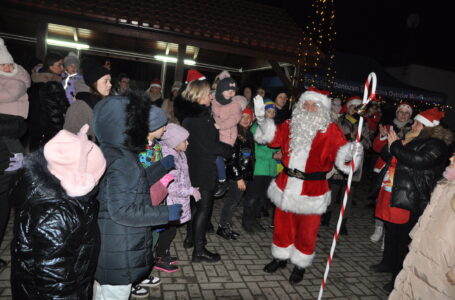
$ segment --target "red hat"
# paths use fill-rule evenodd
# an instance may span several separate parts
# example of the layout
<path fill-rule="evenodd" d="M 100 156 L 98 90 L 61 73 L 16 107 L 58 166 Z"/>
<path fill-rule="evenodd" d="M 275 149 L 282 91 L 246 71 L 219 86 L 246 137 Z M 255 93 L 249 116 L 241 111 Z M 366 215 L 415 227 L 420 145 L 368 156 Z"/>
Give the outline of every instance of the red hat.
<path fill-rule="evenodd" d="M 352 105 L 356 106 L 362 104 L 362 100 L 361 98 L 357 96 L 354 96 L 348 99 L 348 100 L 343 106 L 340 112 L 340 114 L 345 113 L 347 112 L 347 108 Z"/>
<path fill-rule="evenodd" d="M 150 85 L 150 87 L 156 87 L 161 88 L 161 81 L 159 79 L 156 79 L 152 80 L 152 81 Z"/>
<path fill-rule="evenodd" d="M 242 114 L 247 114 L 251 116 L 252 121 L 254 121 L 254 114 L 251 108 L 250 107 L 246 107 L 242 112 Z"/>
<path fill-rule="evenodd" d="M 329 97 L 327 96 L 331 93 L 329 91 L 319 90 L 317 88 L 313 87 L 309 87 L 300 97 L 299 99 L 302 103 L 308 100 L 309 100 L 320 103 L 321 104 L 325 107 L 330 110 L 331 106 L 331 101 Z"/>
<path fill-rule="evenodd" d="M 409 104 L 405 102 L 399 104 L 396 110 L 396 113 L 398 113 L 398 111 L 402 111 L 409 112 L 412 117 L 413 110 L 410 104 Z"/>
<path fill-rule="evenodd" d="M 191 81 L 198 80 L 205 80 L 206 78 L 205 76 L 195 69 L 190 69 L 187 74 L 187 76 L 186 83 L 190 83 Z"/>
<path fill-rule="evenodd" d="M 440 111 L 435 107 L 434 108 L 424 111 L 418 114 L 417 116 L 413 119 L 418 121 L 427 127 L 434 127 L 440 124 L 440 119 L 444 118 L 445 113 Z"/>

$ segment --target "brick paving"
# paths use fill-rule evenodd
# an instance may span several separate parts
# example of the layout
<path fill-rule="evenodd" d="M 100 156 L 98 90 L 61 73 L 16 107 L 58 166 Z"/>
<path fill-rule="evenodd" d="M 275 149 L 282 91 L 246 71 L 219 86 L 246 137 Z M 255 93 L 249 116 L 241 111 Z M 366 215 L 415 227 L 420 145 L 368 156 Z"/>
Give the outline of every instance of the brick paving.
<path fill-rule="evenodd" d="M 185 235 L 185 226 L 179 229 L 170 252 L 179 257 L 180 270 L 171 274 L 154 270 L 153 275 L 161 277 L 162 283 L 159 287 L 150 289 L 149 299 L 272 299 L 288 300 L 317 298 L 337 219 L 332 216 L 331 227 L 321 227 L 318 240 L 316 254 L 312 267 L 307 269 L 304 281 L 295 286 L 290 285 L 287 280 L 293 268 L 291 264 L 273 274 L 266 274 L 262 269 L 271 258 L 270 251 L 272 236 L 272 230 L 268 228 L 254 235 L 249 235 L 242 230 L 240 220 L 242 208 L 238 207 L 233 223 L 234 229 L 242 235 L 235 241 L 227 241 L 214 234 L 208 234 L 208 249 L 220 253 L 223 261 L 213 264 L 191 263 L 191 249 L 185 249 L 181 246 Z M 353 196 L 356 203 L 352 208 L 348 225 L 349 235 L 340 237 L 324 294 L 324 299 L 357 299 L 364 300 L 385 299 L 388 297 L 381 287 L 390 279 L 389 275 L 369 272 L 367 266 L 379 262 L 381 256 L 380 245 L 369 242 L 369 235 L 373 232 L 374 222 L 371 209 L 364 208 L 367 182 L 360 182 Z M 11 299 L 10 283 L 9 282 L 10 270 L 9 266 L 0 273 L 0 299 Z M 12 237 L 12 221 L 10 221 L 6 235 L 0 249 L 0 257 L 10 262 L 9 249 Z M 219 216 L 222 199 L 216 201 L 212 221 L 215 225 Z M 272 219 L 264 218 L 261 221 L 266 228 Z"/>

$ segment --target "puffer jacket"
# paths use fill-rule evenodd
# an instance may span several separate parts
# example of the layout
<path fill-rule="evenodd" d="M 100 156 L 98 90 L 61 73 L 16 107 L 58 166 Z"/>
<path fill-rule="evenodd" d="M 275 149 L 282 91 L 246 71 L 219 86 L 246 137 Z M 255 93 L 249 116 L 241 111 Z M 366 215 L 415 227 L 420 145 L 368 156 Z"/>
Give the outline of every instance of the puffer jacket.
<path fill-rule="evenodd" d="M 149 187 L 167 173 L 160 161 L 146 169 L 141 166 L 137 154 L 145 149 L 148 126 L 148 114 L 151 103 L 142 95 L 132 93 L 124 96 L 111 96 L 103 99 L 96 105 L 94 110 L 93 125 L 96 137 L 107 162 L 106 172 L 99 185 L 99 192 L 97 198 L 100 204 L 98 223 L 101 234 L 101 246 L 95 278 L 100 284 L 117 285 L 125 285 L 143 280 L 150 272 L 152 265 L 152 233 L 151 226 L 166 224 L 168 220 L 168 211 L 167 206 L 151 206 Z"/>
<path fill-rule="evenodd" d="M 445 180 L 438 184 L 431 196 L 431 200 L 417 224 L 415 225 L 410 234 L 412 241 L 409 247 L 409 252 L 403 264 L 403 268 L 396 278 L 395 287 L 390 295 L 389 300 L 411 300 L 420 299 L 425 300 L 429 299 L 442 300 L 455 299 L 455 286 L 449 283 L 445 274 L 455 265 L 455 206 L 453 206 L 455 198 L 455 182 L 451 182 Z"/>
<path fill-rule="evenodd" d="M 192 196 L 194 189 L 192 185 L 190 180 L 188 167 L 187 158 L 184 152 L 178 152 L 168 146 L 164 143 L 161 143 L 163 156 L 172 155 L 174 158 L 175 168 L 168 173 L 173 175 L 174 179 L 168 186 L 168 195 L 166 199 L 167 205 L 178 204 L 182 204 L 182 211 L 180 219 L 180 223 L 182 224 L 190 220 L 191 218 L 190 196 Z"/>
<path fill-rule="evenodd" d="M 247 105 L 247 101 L 245 97 L 238 95 L 233 97 L 232 96 L 232 101 L 228 104 L 223 105 L 215 99 L 212 102 L 212 111 L 213 117 L 219 129 L 220 141 L 224 143 L 228 144 L 232 146 L 235 142 L 238 134 L 237 130 L 237 126 L 242 116 L 242 112 Z"/>
<path fill-rule="evenodd" d="M 424 128 L 419 135 L 406 145 L 402 145 L 401 140 L 395 141 L 390 147 L 390 152 L 387 151 L 387 146 L 385 146 L 384 157 L 387 162 L 391 157 L 387 157 L 387 153 L 392 156 L 396 157 L 397 163 L 392 190 L 391 202 L 391 206 L 400 208 L 412 211 L 420 215 L 429 201 L 431 193 L 437 182 L 441 177 L 449 158 L 449 146 L 453 141 L 453 135 L 449 130 L 440 126 Z"/>
<path fill-rule="evenodd" d="M 232 154 L 226 161 L 226 167 L 227 179 L 238 180 L 242 179 L 246 181 L 253 181 L 255 158 L 255 144 L 253 134 L 249 130 L 245 130 L 246 135 L 246 139 L 242 139 L 240 135 L 237 138 L 233 148 Z M 240 132 L 243 128 L 238 128 Z"/>
<path fill-rule="evenodd" d="M 27 90 L 30 86 L 31 83 L 29 74 L 27 72 L 22 66 L 15 64 L 15 70 L 11 73 L 0 72 L 0 113 L 19 116 L 26 119 L 28 115 L 29 105 Z"/>
<path fill-rule="evenodd" d="M 11 284 L 13 299 L 92 299 L 92 285 L 99 248 L 99 233 L 96 218 L 98 207 L 98 203 L 94 197 L 96 189 L 85 196 L 72 198 L 66 195 L 58 179 L 51 175 L 47 168 L 47 163 L 41 150 L 33 153 L 26 159 L 24 174 L 14 187 L 12 196 L 16 210 L 14 229 L 14 236 L 11 246 L 12 263 L 11 272 Z"/>
<path fill-rule="evenodd" d="M 29 132 L 30 134 L 30 148 L 32 151 L 42 146 L 54 136 L 59 131 L 63 128 L 66 110 L 69 106 L 61 81 L 61 76 L 54 74 L 44 72 L 46 73 L 36 73 L 32 74 L 32 84 L 29 92 L 30 96 Z"/>

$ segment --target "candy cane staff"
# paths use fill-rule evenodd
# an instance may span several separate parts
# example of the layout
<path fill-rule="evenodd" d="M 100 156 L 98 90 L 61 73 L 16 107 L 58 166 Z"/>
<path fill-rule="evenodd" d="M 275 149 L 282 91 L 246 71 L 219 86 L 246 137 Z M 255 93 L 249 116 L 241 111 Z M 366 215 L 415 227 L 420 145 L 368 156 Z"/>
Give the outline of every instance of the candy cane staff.
<path fill-rule="evenodd" d="M 343 201 L 341 208 L 336 230 L 327 263 L 320 289 L 318 300 L 322 299 L 323 291 L 325 287 L 329 271 L 332 261 L 341 226 L 342 221 L 344 214 L 347 201 L 350 191 L 351 184 L 354 172 L 358 169 L 358 164 L 362 162 L 355 159 L 351 161 L 348 179 Z M 364 120 L 363 115 L 369 102 L 373 99 L 375 99 L 375 94 L 377 82 L 376 74 L 373 72 L 369 74 L 369 75 L 365 84 L 362 106 L 357 110 L 361 117 L 359 122 L 357 135 L 356 140 L 356 144 L 359 144 L 361 137 Z"/>
<path fill-rule="evenodd" d="M 261 96 L 254 98 L 258 128 L 255 134 L 255 139 L 258 143 L 267 144 L 273 148 L 281 148 L 284 170 L 270 185 L 268 189 L 268 196 L 276 206 L 274 224 L 273 243 L 271 249 L 273 260 L 263 268 L 266 273 L 273 273 L 279 268 L 285 268 L 288 259 L 295 267 L 289 279 L 291 284 L 295 284 L 303 280 L 305 268 L 311 266 L 315 253 L 315 245 L 320 222 L 320 217 L 326 210 L 331 198 L 330 190 L 326 175 L 332 170 L 335 164 L 342 172 L 348 173 L 350 169 L 348 162 L 354 159 L 357 166 L 363 157 L 363 147 L 358 143 L 348 143 L 343 133 L 333 120 L 330 111 L 331 101 L 328 96 L 328 92 L 315 89 L 310 89 L 302 94 L 293 111 L 292 118 L 276 126 L 272 119 L 264 119 L 264 105 Z"/>

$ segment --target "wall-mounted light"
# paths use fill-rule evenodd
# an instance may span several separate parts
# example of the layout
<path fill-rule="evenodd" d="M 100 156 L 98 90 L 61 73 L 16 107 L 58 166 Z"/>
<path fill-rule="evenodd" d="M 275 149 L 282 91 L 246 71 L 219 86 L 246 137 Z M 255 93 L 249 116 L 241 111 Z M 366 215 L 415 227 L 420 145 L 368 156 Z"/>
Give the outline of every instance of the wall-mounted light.
<path fill-rule="evenodd" d="M 47 44 L 55 46 L 57 46 L 69 48 L 73 48 L 79 50 L 86 50 L 90 48 L 90 46 L 86 44 L 79 43 L 73 42 L 64 41 L 52 39 L 46 39 Z"/>
<path fill-rule="evenodd" d="M 176 57 L 161 55 L 156 55 L 153 57 L 157 60 L 170 63 L 177 63 L 178 59 Z M 187 65 L 195 65 L 196 63 L 196 61 L 188 59 L 184 59 L 184 64 Z"/>

